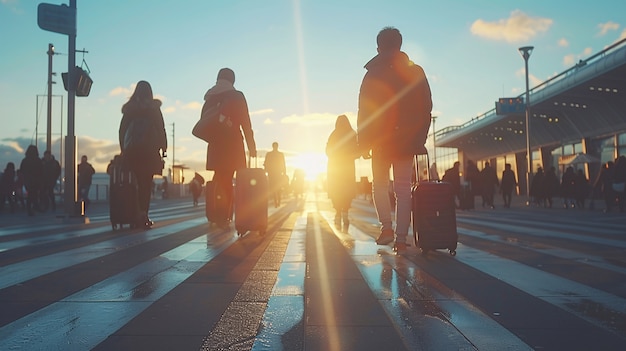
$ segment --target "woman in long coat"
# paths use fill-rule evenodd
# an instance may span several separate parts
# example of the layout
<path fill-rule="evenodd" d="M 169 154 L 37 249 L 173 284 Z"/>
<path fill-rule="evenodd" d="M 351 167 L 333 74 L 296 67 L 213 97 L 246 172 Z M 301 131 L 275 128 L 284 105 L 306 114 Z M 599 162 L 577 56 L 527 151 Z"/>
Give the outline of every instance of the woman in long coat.
<path fill-rule="evenodd" d="M 122 110 L 123 115 L 119 130 L 119 141 L 124 161 L 134 173 L 137 179 L 138 187 L 138 207 L 139 213 L 138 224 L 149 229 L 154 223 L 148 216 L 149 207 L 152 190 L 153 175 L 157 174 L 161 175 L 164 165 L 161 157 L 166 157 L 167 141 L 163 117 L 160 109 L 161 101 L 153 97 L 152 89 L 149 83 L 145 81 L 139 81 L 136 86 L 135 90 L 127 103 L 123 105 Z"/>
<path fill-rule="evenodd" d="M 340 226 L 342 219 L 344 228 L 347 228 L 349 224 L 348 213 L 352 200 L 356 194 L 355 165 L 355 159 L 359 157 L 357 141 L 357 134 L 351 126 L 348 118 L 344 115 L 339 115 L 336 120 L 335 128 L 329 137 L 326 147 L 326 153 L 328 157 L 327 175 L 328 187 L 328 193 L 331 200 L 336 211 L 335 220 L 335 225 Z"/>
<path fill-rule="evenodd" d="M 244 94 L 234 88 L 235 76 L 234 72 L 228 68 L 222 68 L 218 73 L 216 84 L 205 93 L 204 100 L 203 112 L 219 103 L 223 104 L 219 111 L 230 120 L 230 133 L 224 133 L 223 137 L 208 145 L 207 152 L 206 169 L 214 171 L 213 179 L 215 186 L 215 217 L 218 221 L 217 224 L 221 226 L 228 224 L 233 203 L 233 194 L 232 181 L 235 171 L 246 166 L 245 150 L 243 140 L 244 136 L 251 157 L 256 157 L 256 146 L 247 104 Z"/>

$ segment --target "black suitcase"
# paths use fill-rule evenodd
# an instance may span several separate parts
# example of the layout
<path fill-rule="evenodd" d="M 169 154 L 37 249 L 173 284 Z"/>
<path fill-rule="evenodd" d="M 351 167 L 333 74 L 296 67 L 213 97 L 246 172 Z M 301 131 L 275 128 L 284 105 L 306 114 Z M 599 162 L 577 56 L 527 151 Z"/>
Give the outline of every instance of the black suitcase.
<path fill-rule="evenodd" d="M 205 214 L 207 219 L 209 223 L 219 223 L 220 219 L 218 217 L 216 212 L 215 185 L 214 181 L 211 180 L 206 182 L 204 191 L 205 193 Z M 233 212 L 233 208 L 231 203 L 227 220 L 232 222 Z"/>
<path fill-rule="evenodd" d="M 413 233 L 416 246 L 420 248 L 424 254 L 431 250 L 442 249 L 448 249 L 451 256 L 456 255 L 456 251 L 458 239 L 456 219 L 456 206 L 454 198 L 455 194 L 452 184 L 446 182 L 429 180 L 427 181 L 419 181 L 414 184 L 411 191 L 412 197 L 412 207 Z"/>
<path fill-rule="evenodd" d="M 267 228 L 268 218 L 269 187 L 266 174 L 263 168 L 245 168 L 237 171 L 236 175 L 235 196 L 235 203 L 234 207 L 235 213 L 235 226 L 238 234 L 242 235 L 249 231 L 258 231 L 261 235 L 265 234 Z"/>
<path fill-rule="evenodd" d="M 138 187 L 135 175 L 123 164 L 122 156 L 116 155 L 109 166 L 107 171 L 110 177 L 109 188 L 109 208 L 110 220 L 113 230 L 123 227 L 124 224 L 128 224 L 130 228 L 136 227 L 139 218 L 138 195 Z"/>

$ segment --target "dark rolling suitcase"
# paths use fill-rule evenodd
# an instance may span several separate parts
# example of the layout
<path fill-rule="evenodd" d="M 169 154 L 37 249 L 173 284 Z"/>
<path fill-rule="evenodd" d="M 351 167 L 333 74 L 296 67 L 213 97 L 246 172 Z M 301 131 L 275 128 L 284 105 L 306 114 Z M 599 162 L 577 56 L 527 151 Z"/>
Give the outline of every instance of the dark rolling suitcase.
<path fill-rule="evenodd" d="M 135 176 L 122 162 L 122 156 L 116 155 L 109 166 L 108 171 L 110 178 L 109 189 L 109 208 L 110 220 L 113 230 L 123 227 L 124 224 L 128 224 L 132 228 L 136 227 L 138 221 L 139 215 L 137 184 Z"/>
<path fill-rule="evenodd" d="M 448 249 L 452 256 L 456 255 L 458 237 L 456 219 L 456 207 L 454 199 L 454 190 L 452 184 L 444 182 L 428 180 L 416 182 L 412 188 L 412 208 L 413 232 L 416 245 L 425 253 L 431 250 L 442 249 Z"/>
<path fill-rule="evenodd" d="M 205 196 L 205 211 L 206 217 L 209 223 L 219 223 L 220 219 L 218 217 L 216 212 L 215 185 L 214 181 L 206 181 L 205 190 L 204 188 Z M 232 205 L 229 211 L 228 220 L 232 220 L 233 212 Z"/>
<path fill-rule="evenodd" d="M 234 210 L 235 214 L 235 227 L 239 235 L 242 235 L 249 231 L 258 231 L 262 236 L 266 232 L 268 220 L 268 213 L 269 189 L 267 177 L 263 168 L 245 168 L 236 171 L 235 200 Z"/>

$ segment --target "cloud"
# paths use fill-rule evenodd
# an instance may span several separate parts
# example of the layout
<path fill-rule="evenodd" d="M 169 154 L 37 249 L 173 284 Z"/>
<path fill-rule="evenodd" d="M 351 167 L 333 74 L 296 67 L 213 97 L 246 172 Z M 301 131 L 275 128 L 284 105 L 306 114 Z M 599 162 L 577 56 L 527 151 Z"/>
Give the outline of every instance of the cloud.
<path fill-rule="evenodd" d="M 313 114 L 301 115 L 291 115 L 283 118 L 279 121 L 283 124 L 297 124 L 306 126 L 319 125 L 325 125 L 334 124 L 337 117 L 337 114 L 325 113 L 311 113 Z"/>
<path fill-rule="evenodd" d="M 529 70 L 529 88 L 533 89 L 532 88 L 541 84 L 543 81 L 536 76 L 532 74 L 531 70 Z M 521 68 L 516 72 L 516 76 L 525 79 L 525 68 Z M 520 90 L 525 93 L 525 84 L 524 87 Z M 514 89 L 515 92 L 518 89 Z"/>
<path fill-rule="evenodd" d="M 617 41 L 619 41 L 625 39 L 626 39 L 626 29 L 624 29 L 621 34 Z"/>
<path fill-rule="evenodd" d="M 599 31 L 598 36 L 602 36 L 606 35 L 609 31 L 618 30 L 620 26 L 620 25 L 611 21 L 607 21 L 609 22 L 598 24 Z"/>
<path fill-rule="evenodd" d="M 113 89 L 109 92 L 109 96 L 120 96 L 129 97 L 131 96 L 133 91 L 134 91 L 135 84 L 134 84 L 130 87 L 117 87 Z"/>
<path fill-rule="evenodd" d="M 569 45 L 569 43 L 567 39 L 563 38 L 558 41 L 558 46 L 563 47 L 568 47 Z"/>
<path fill-rule="evenodd" d="M 540 33 L 545 32 L 549 29 L 554 20 L 547 18 L 531 17 L 519 10 L 514 10 L 511 14 L 509 18 L 492 22 L 488 22 L 481 19 L 477 20 L 472 24 L 470 29 L 473 35 L 489 39 L 501 41 L 505 41 L 511 43 L 527 41 Z"/>
<path fill-rule="evenodd" d="M 249 112 L 250 116 L 261 115 L 272 113 L 274 112 L 274 110 L 270 108 L 266 108 L 268 109 L 263 109 Z"/>

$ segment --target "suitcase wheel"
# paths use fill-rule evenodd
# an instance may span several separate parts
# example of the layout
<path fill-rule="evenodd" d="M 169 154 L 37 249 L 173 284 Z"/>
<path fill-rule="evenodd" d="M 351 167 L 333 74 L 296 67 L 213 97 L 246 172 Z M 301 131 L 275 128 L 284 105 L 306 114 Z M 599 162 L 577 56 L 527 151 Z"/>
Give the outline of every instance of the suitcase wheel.
<path fill-rule="evenodd" d="M 118 229 L 117 224 L 112 222 L 111 224 L 112 228 L 113 231 L 114 229 L 114 231 Z"/>
<path fill-rule="evenodd" d="M 449 254 L 452 256 L 456 256 L 456 250 L 449 250 Z"/>

